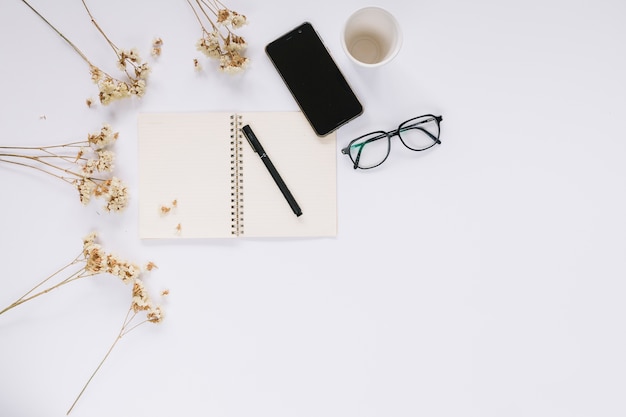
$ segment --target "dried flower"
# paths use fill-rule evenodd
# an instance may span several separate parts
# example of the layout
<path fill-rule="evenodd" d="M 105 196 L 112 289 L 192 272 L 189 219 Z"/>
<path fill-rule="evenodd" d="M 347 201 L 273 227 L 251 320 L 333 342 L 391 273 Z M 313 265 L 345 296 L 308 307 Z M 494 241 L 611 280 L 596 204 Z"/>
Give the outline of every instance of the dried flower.
<path fill-rule="evenodd" d="M 146 82 L 150 69 L 149 65 L 140 58 L 137 48 L 123 49 L 115 45 L 96 20 L 87 5 L 85 0 L 81 0 L 84 7 L 92 23 L 115 53 L 117 67 L 124 73 L 123 80 L 106 73 L 99 67 L 91 62 L 83 52 L 25 0 L 21 0 L 36 14 L 78 53 L 81 58 L 88 64 L 92 81 L 98 86 L 100 104 L 107 105 L 113 101 L 133 96 L 141 97 L 145 94 Z M 161 54 L 162 39 L 158 38 L 153 41 L 152 52 L 153 57 Z M 87 104 L 90 108 L 93 102 L 88 98 Z"/>
<path fill-rule="evenodd" d="M 171 205 L 161 205 L 160 210 L 160 211 L 162 215 L 166 215 L 170 213 L 173 209 L 177 208 L 178 203 L 176 199 L 169 204 Z"/>
<path fill-rule="evenodd" d="M 100 245 L 96 241 L 96 234 L 92 233 L 83 238 L 83 256 L 86 262 L 85 270 L 93 274 L 100 273 L 107 273 L 120 278 L 123 283 L 128 284 L 132 282 L 131 303 L 120 330 L 113 343 L 80 392 L 68 411 L 67 415 L 71 412 L 93 378 L 118 342 L 124 336 L 144 323 L 161 323 L 164 317 L 162 308 L 153 302 L 141 277 L 142 270 L 134 263 L 121 259 L 115 255 L 103 251 Z M 150 271 L 157 267 L 153 262 L 149 262 L 145 270 Z M 139 312 L 146 312 L 143 321 L 136 322 Z"/>
<path fill-rule="evenodd" d="M 88 142 L 96 149 L 101 149 L 112 144 L 117 140 L 119 135 L 118 132 L 113 132 L 111 126 L 105 123 L 98 133 L 92 133 L 88 134 Z"/>
<path fill-rule="evenodd" d="M 234 74 L 243 71 L 247 67 L 248 63 L 247 58 L 242 57 L 236 52 L 228 52 L 220 57 L 220 69 L 224 72 L 230 73 Z"/>
<path fill-rule="evenodd" d="M 118 177 L 114 177 L 98 184 L 94 192 L 95 197 L 103 197 L 106 201 L 105 209 L 108 211 L 113 211 L 117 212 L 123 210 L 126 206 L 128 202 L 128 192 L 127 188 Z"/>
<path fill-rule="evenodd" d="M 132 282 L 136 284 L 141 278 L 142 269 L 134 263 L 121 258 L 115 254 L 106 252 L 98 242 L 96 233 L 92 232 L 82 239 L 83 247 L 80 253 L 70 263 L 51 275 L 35 286 L 23 296 L 6 308 L 0 312 L 2 314 L 28 301 L 50 292 L 51 291 L 76 280 L 85 278 L 101 274 L 109 274 L 118 278 L 125 284 Z M 152 270 L 156 266 L 151 262 L 147 265 L 152 265 L 145 270 Z M 62 279 L 58 276 L 62 273 L 68 273 L 67 277 Z M 43 285 L 48 283 L 49 287 L 42 289 Z M 56 279 L 58 282 L 50 284 Z M 72 267 L 76 270 L 71 272 Z"/>
<path fill-rule="evenodd" d="M 80 253 L 69 263 L 41 281 L 25 294 L 10 305 L 0 311 L 1 315 L 29 301 L 51 292 L 74 281 L 106 273 L 120 278 L 123 283 L 127 284 L 132 282 L 131 300 L 129 308 L 119 333 L 108 351 L 82 389 L 67 413 L 71 412 L 93 378 L 118 342 L 126 335 L 144 323 L 161 323 L 164 317 L 162 308 L 153 302 L 141 277 L 142 270 L 133 263 L 105 251 L 97 241 L 97 233 L 91 232 L 82 239 L 83 247 Z M 143 320 L 137 315 L 141 312 L 146 312 Z M 151 261 L 147 270 L 152 270 L 155 266 Z"/>
<path fill-rule="evenodd" d="M 31 168 L 48 174 L 74 186 L 78 190 L 80 202 L 86 206 L 90 202 L 92 197 L 102 198 L 106 200 L 105 210 L 110 211 L 119 211 L 125 208 L 128 202 L 128 190 L 121 180 L 113 175 L 115 164 L 115 153 L 109 149 L 118 139 L 118 133 L 113 131 L 110 125 L 104 124 L 100 131 L 88 134 L 86 140 L 50 146 L 30 147 L 22 147 L 0 146 L 0 163 L 6 163 Z"/>
<path fill-rule="evenodd" d="M 153 40 L 151 54 L 154 57 L 158 57 L 161 55 L 163 42 L 161 38 L 156 38 Z"/>
<path fill-rule="evenodd" d="M 133 286 L 131 307 L 134 312 L 142 311 L 151 309 L 152 303 L 143 283 L 140 279 L 135 279 Z"/>
<path fill-rule="evenodd" d="M 231 73 L 237 73 L 243 71 L 248 65 L 249 59 L 242 55 L 247 46 L 245 39 L 235 34 L 234 30 L 241 28 L 247 23 L 246 16 L 231 10 L 218 0 L 187 0 L 201 26 L 202 36 L 196 43 L 196 48 L 208 57 L 219 60 L 219 69 L 224 72 Z M 194 69 L 201 70 L 197 59 L 194 59 Z"/>
<path fill-rule="evenodd" d="M 162 322 L 164 317 L 163 312 L 160 306 L 156 306 L 158 307 L 151 308 L 149 312 L 147 314 L 147 319 L 149 322 L 156 323 L 160 323 Z"/>

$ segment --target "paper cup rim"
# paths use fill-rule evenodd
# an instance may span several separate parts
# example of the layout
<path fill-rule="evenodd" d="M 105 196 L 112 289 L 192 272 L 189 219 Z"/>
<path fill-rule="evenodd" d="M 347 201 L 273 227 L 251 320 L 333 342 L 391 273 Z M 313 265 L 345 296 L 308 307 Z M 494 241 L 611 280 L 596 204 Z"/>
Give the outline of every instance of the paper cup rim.
<path fill-rule="evenodd" d="M 342 48 L 351 61 L 360 66 L 367 67 L 375 67 L 382 66 L 393 60 L 401 48 L 403 41 L 403 35 L 398 20 L 391 12 L 384 8 L 379 6 L 365 6 L 353 11 L 344 23 L 343 28 L 340 34 Z M 394 24 L 397 35 L 397 40 L 393 51 L 386 58 L 379 62 L 373 63 L 367 63 L 357 60 L 349 51 L 346 42 L 346 38 L 345 34 L 348 24 L 353 18 L 359 14 L 361 14 L 368 10 L 374 10 L 384 13 Z"/>

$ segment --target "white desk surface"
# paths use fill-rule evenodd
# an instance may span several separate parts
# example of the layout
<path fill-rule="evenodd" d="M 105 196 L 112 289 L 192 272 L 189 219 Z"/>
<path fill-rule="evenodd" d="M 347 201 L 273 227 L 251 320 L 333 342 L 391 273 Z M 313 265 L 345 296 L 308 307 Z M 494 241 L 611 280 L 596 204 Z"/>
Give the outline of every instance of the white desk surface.
<path fill-rule="evenodd" d="M 626 132 L 626 56 L 624 52 L 626 3 L 619 1 L 575 2 L 552 0 L 516 2 L 447 0 L 426 2 L 380 1 L 400 19 L 405 45 L 393 63 L 375 70 L 356 68 L 343 53 L 338 37 L 343 21 L 365 1 L 234 1 L 228 6 L 248 16 L 249 23 L 241 33 L 250 42 L 251 67 L 241 76 L 228 76 L 208 69 L 198 75 L 192 68 L 199 28 L 185 1 L 90 1 L 96 19 L 120 47 L 138 47 L 146 56 L 155 35 L 164 39 L 163 54 L 154 65 L 145 98 L 88 109 L 83 100 L 97 95 L 84 62 L 20 1 L 5 2 L 0 14 L 2 63 L 0 116 L 1 144 L 52 144 L 83 136 L 108 121 L 121 135 L 116 146 L 118 173 L 130 186 L 131 204 L 122 215 L 105 213 L 97 203 L 83 208 L 72 188 L 36 173 L 1 166 L 0 307 L 6 306 L 37 281 L 69 261 L 82 247 L 82 236 L 96 229 L 106 249 L 140 263 L 154 261 L 159 267 L 145 279 L 151 290 L 169 289 L 164 323 L 141 327 L 120 342 L 71 414 L 79 417 L 204 415 L 225 417 L 514 416 L 625 416 L 626 362 Z M 400 121 L 425 113 L 443 114 L 441 147 L 425 155 L 415 155 L 395 145 L 387 163 L 372 172 L 356 172 L 338 149 L 338 236 L 324 239 L 259 239 L 145 242 L 137 239 L 137 114 L 144 111 L 293 110 L 298 109 L 264 54 L 264 44 L 305 20 L 312 22 L 364 104 L 365 114 L 338 130 L 338 148 L 364 132 L 395 127 Z M 128 289 L 108 275 L 70 285 L 0 316 L 0 415 L 9 417 L 62 416 L 116 335 L 129 302 Z M 31 2 L 96 62 L 112 65 L 112 56 L 90 24 L 78 0 Z"/>

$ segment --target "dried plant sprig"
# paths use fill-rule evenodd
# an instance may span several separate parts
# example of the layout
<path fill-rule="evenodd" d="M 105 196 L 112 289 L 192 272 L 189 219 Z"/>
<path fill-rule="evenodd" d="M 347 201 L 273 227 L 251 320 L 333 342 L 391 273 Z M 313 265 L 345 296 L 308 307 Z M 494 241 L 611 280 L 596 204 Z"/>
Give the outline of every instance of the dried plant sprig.
<path fill-rule="evenodd" d="M 104 357 L 81 390 L 76 399 L 68 411 L 70 413 L 119 340 L 137 327 L 145 323 L 161 323 L 164 317 L 162 307 L 153 302 L 142 280 L 143 269 L 136 264 L 118 257 L 114 254 L 106 252 L 96 240 L 97 234 L 91 233 L 83 239 L 83 247 L 80 253 L 70 262 L 43 280 L 14 302 L 0 311 L 1 315 L 25 303 L 75 281 L 102 274 L 107 274 L 117 277 L 125 284 L 132 284 L 130 305 L 121 329 L 116 338 Z M 157 268 L 153 262 L 149 262 L 144 270 L 151 270 Z M 162 291 L 161 295 L 166 296 L 170 291 Z"/>
<path fill-rule="evenodd" d="M 97 234 L 93 232 L 83 238 L 83 247 L 81 251 L 72 261 L 44 279 L 10 305 L 0 311 L 0 316 L 18 306 L 77 280 L 103 274 L 108 274 L 116 277 L 126 284 L 140 280 L 143 269 L 135 263 L 125 260 L 114 254 L 105 251 L 97 241 Z M 155 263 L 149 262 L 144 270 L 151 270 L 156 268 Z"/>
<path fill-rule="evenodd" d="M 165 317 L 161 306 L 155 304 L 148 293 L 140 276 L 132 274 L 128 275 L 122 273 L 122 281 L 127 283 L 132 282 L 132 294 L 131 303 L 123 321 L 121 328 L 114 341 L 105 354 L 82 388 L 75 400 L 67 411 L 68 416 L 76 405 L 97 373 L 103 365 L 117 344 L 122 338 L 141 325 L 147 323 L 161 323 Z M 146 266 L 146 270 L 151 270 L 157 267 L 151 262 Z M 165 290 L 160 293 L 163 297 L 169 295 L 169 290 Z"/>
<path fill-rule="evenodd" d="M 81 0 L 83 5 L 88 14 L 91 21 L 115 53 L 117 66 L 125 75 L 125 80 L 120 79 L 109 74 L 93 63 L 88 58 L 81 50 L 60 31 L 31 5 L 26 0 L 22 0 L 27 6 L 49 26 L 64 40 L 70 45 L 75 52 L 88 64 L 92 81 L 98 86 L 100 102 L 105 105 L 117 100 L 133 96 L 140 97 L 144 95 L 146 87 L 146 82 L 151 69 L 147 62 L 142 61 L 136 48 L 132 48 L 127 50 L 120 48 L 114 44 L 97 22 L 92 14 L 85 1 Z M 162 40 L 157 46 L 153 45 L 153 53 L 157 48 L 160 55 Z M 88 107 L 91 103 L 88 99 Z"/>
<path fill-rule="evenodd" d="M 161 215 L 167 215 L 169 214 L 178 207 L 178 201 L 179 200 L 175 199 L 169 204 L 164 204 L 160 206 L 160 211 Z"/>
<path fill-rule="evenodd" d="M 247 43 L 244 38 L 235 34 L 234 30 L 238 29 L 247 24 L 246 16 L 230 9 L 218 0 L 187 0 L 201 26 L 202 36 L 196 43 L 196 48 L 209 58 L 219 60 L 219 67 L 220 71 L 231 73 L 237 73 L 245 70 L 249 63 L 249 59 L 241 54 L 247 47 Z M 198 61 L 194 58 L 194 67 L 197 71 L 201 68 Z"/>
<path fill-rule="evenodd" d="M 116 212 L 123 210 L 128 204 L 128 189 L 120 179 L 113 175 L 115 155 L 109 148 L 118 140 L 119 132 L 114 132 L 110 125 L 104 124 L 100 131 L 95 133 L 89 133 L 86 140 L 54 145 L 33 147 L 11 146 L 0 146 L 0 163 L 10 164 L 34 169 L 40 172 L 46 173 L 71 185 L 78 190 L 80 201 L 86 206 L 93 197 L 105 199 L 105 210 Z"/>
<path fill-rule="evenodd" d="M 151 54 L 155 58 L 160 56 L 162 52 L 163 41 L 160 37 L 153 39 Z"/>

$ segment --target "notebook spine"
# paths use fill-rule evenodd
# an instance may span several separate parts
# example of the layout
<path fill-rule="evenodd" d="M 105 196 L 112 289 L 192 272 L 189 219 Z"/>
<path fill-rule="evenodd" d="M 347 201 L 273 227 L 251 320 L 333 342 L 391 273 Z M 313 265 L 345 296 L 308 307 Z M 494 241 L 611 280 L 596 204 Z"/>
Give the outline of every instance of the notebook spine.
<path fill-rule="evenodd" d="M 241 131 L 241 115 L 231 115 L 230 117 L 231 143 L 230 141 L 231 161 L 231 234 L 237 236 L 244 235 L 244 215 L 243 170 L 243 160 L 242 149 L 243 139 Z"/>

